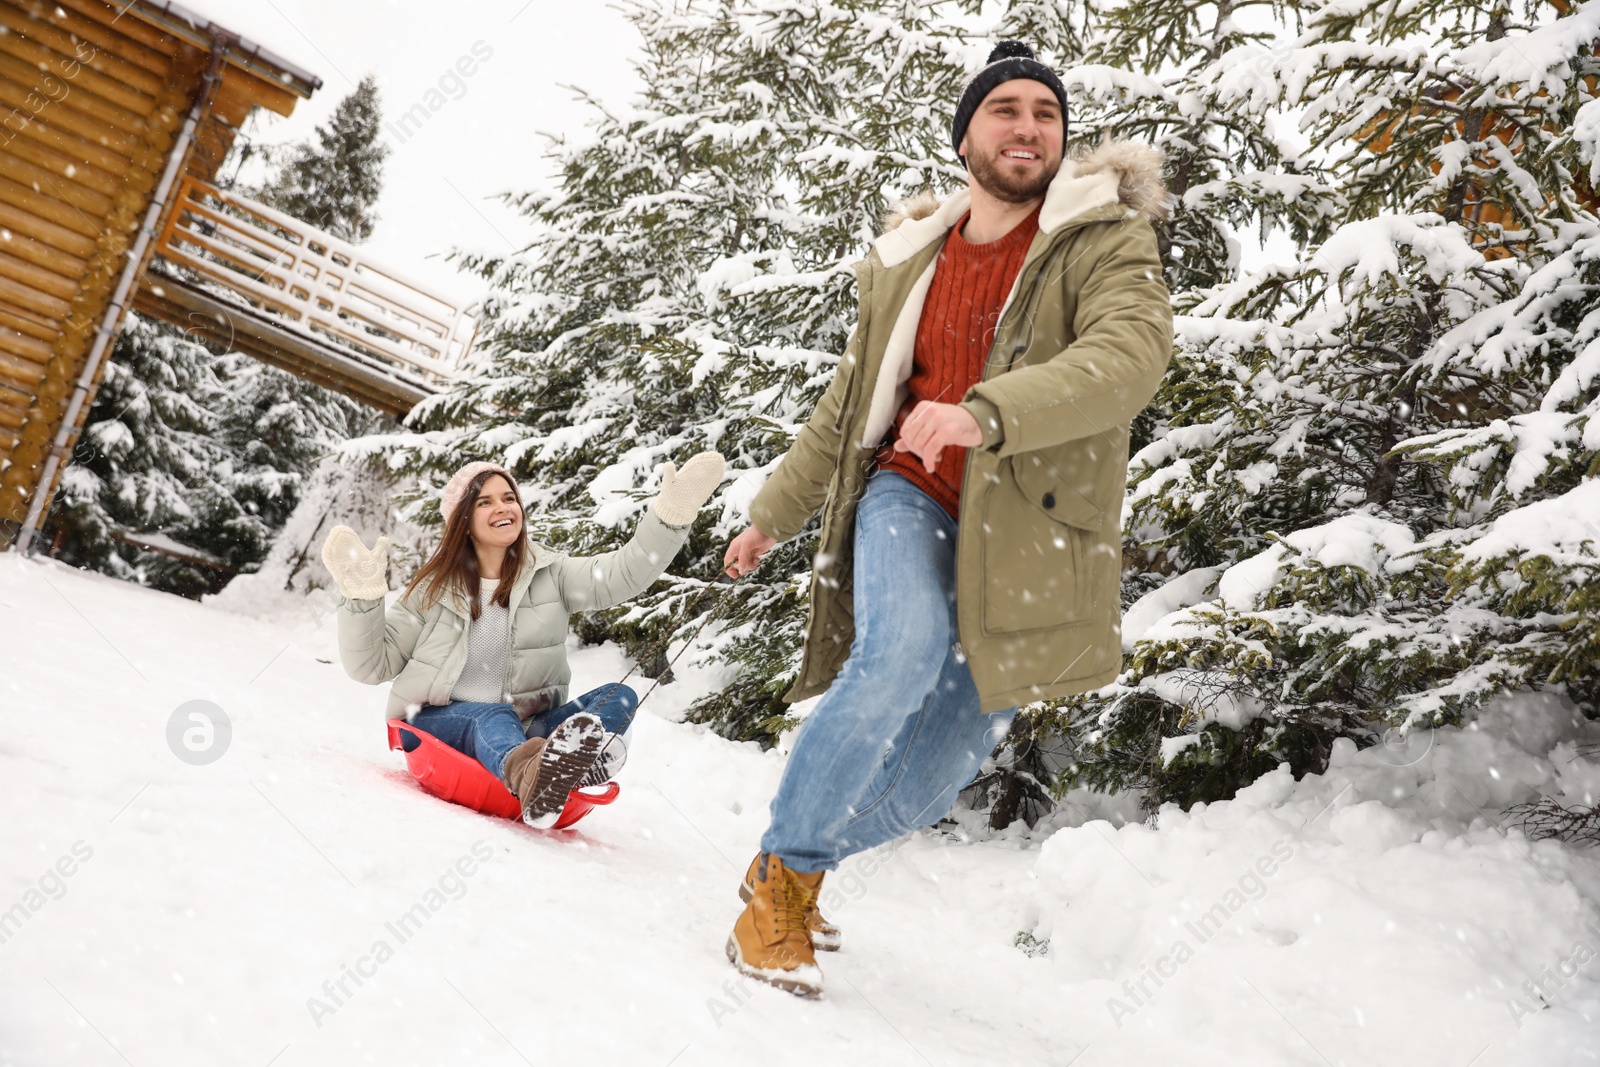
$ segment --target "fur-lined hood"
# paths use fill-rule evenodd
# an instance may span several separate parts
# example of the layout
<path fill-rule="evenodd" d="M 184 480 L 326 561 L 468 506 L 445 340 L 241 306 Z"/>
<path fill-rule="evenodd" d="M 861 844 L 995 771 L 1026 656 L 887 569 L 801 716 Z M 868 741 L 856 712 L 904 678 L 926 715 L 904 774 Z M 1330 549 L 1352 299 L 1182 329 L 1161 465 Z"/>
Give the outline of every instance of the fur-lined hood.
<path fill-rule="evenodd" d="M 1079 148 L 1069 155 L 1048 188 L 1040 218 L 1040 230 L 1047 235 L 1080 215 L 1118 201 L 1129 211 L 1154 221 L 1165 217 L 1168 210 L 1168 194 L 1161 175 L 1162 153 L 1149 146 L 1126 140 L 1112 140 L 1091 148 Z M 970 193 L 964 188 L 942 201 L 930 190 L 924 190 L 883 216 L 883 233 L 874 243 L 885 266 L 895 266 L 947 232 L 970 207 Z"/>

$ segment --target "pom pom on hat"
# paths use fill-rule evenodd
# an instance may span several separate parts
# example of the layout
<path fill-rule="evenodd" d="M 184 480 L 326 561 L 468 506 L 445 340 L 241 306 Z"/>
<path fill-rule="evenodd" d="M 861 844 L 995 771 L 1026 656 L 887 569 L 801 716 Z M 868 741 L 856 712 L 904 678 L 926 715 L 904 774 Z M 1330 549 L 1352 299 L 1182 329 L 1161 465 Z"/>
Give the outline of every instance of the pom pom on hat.
<path fill-rule="evenodd" d="M 986 65 L 997 62 L 1002 59 L 1015 58 L 1036 59 L 1033 49 L 1023 42 L 1014 40 L 1007 40 L 999 43 L 991 52 L 986 61 Z"/>
<path fill-rule="evenodd" d="M 515 486 L 515 480 L 503 466 L 488 461 L 475 461 L 464 466 L 454 474 L 445 487 L 441 498 L 440 511 L 447 526 L 452 513 L 465 495 L 472 480 L 478 475 L 486 471 L 496 472 L 504 476 L 508 482 Z"/>
<path fill-rule="evenodd" d="M 999 43 L 990 53 L 985 66 L 976 73 L 964 89 L 953 119 L 951 141 L 953 148 L 960 154 L 960 145 L 971 119 L 984 99 L 997 87 L 1006 81 L 1022 78 L 1038 81 L 1053 92 L 1061 108 L 1064 136 L 1068 111 L 1065 87 L 1057 75 L 1035 57 L 1033 50 L 1022 41 L 1008 40 Z"/>

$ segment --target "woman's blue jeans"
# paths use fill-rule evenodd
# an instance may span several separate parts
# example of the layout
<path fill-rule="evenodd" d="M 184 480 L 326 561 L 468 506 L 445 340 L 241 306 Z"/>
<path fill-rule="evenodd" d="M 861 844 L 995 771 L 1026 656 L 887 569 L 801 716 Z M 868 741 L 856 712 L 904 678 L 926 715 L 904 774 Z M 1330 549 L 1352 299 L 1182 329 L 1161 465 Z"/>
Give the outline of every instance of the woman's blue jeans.
<path fill-rule="evenodd" d="M 854 640 L 841 672 L 801 726 L 770 809 L 772 821 L 760 845 L 797 871 L 833 870 L 845 858 L 941 820 L 1009 729 L 1016 708 L 985 714 L 958 640 L 955 577 L 956 523 L 939 504 L 907 478 L 888 470 L 871 475 L 856 515 L 853 570 Z"/>
<path fill-rule="evenodd" d="M 413 725 L 478 761 L 503 781 L 505 760 L 512 750 L 529 739 L 548 736 L 562 722 L 581 711 L 586 711 L 598 717 L 607 733 L 625 737 L 639 698 L 629 686 L 613 683 L 590 691 L 560 706 L 531 717 L 524 723 L 510 704 L 458 701 L 443 705 L 425 707 L 412 718 Z"/>

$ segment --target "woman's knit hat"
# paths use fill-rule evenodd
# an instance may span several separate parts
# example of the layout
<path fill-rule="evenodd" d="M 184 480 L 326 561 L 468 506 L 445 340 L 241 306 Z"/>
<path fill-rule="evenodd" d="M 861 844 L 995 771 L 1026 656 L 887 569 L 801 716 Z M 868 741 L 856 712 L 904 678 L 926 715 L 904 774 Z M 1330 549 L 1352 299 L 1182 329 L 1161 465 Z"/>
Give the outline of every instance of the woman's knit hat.
<path fill-rule="evenodd" d="M 1036 59 L 1033 50 L 1021 41 L 1001 41 L 991 52 L 985 65 L 969 81 L 962 94 L 952 124 L 952 145 L 957 153 L 970 121 L 985 98 L 997 87 L 1006 81 L 1022 78 L 1038 81 L 1051 90 L 1060 104 L 1064 132 L 1067 124 L 1067 106 L 1066 91 L 1059 77 L 1044 64 Z"/>
<path fill-rule="evenodd" d="M 440 512 L 447 526 L 452 513 L 465 495 L 472 480 L 480 474 L 487 471 L 499 473 L 514 487 L 516 483 L 511 474 L 501 465 L 485 461 L 475 461 L 464 466 L 453 475 L 444 489 L 440 504 Z"/>

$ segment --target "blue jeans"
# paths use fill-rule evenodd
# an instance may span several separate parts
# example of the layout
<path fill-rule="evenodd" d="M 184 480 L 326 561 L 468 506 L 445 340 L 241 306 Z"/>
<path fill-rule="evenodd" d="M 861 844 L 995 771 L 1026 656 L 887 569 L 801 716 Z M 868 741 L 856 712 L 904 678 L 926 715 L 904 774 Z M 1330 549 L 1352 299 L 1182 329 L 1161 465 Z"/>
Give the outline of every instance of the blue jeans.
<path fill-rule="evenodd" d="M 609 684 L 588 692 L 558 707 L 531 717 L 524 723 L 510 704 L 460 701 L 423 708 L 414 715 L 412 724 L 450 746 L 474 758 L 503 781 L 505 760 L 511 751 L 529 739 L 548 736 L 562 722 L 581 711 L 586 711 L 596 716 L 608 734 L 627 736 L 623 728 L 631 723 L 631 717 L 638 704 L 637 694 L 627 685 Z"/>
<path fill-rule="evenodd" d="M 800 728 L 771 808 L 771 822 L 760 845 L 797 871 L 833 870 L 847 857 L 941 820 L 1009 729 L 1016 708 L 986 714 L 958 643 L 955 578 L 956 523 L 939 504 L 903 475 L 880 470 L 870 477 L 855 519 L 853 576 L 854 640 L 843 669 Z"/>

